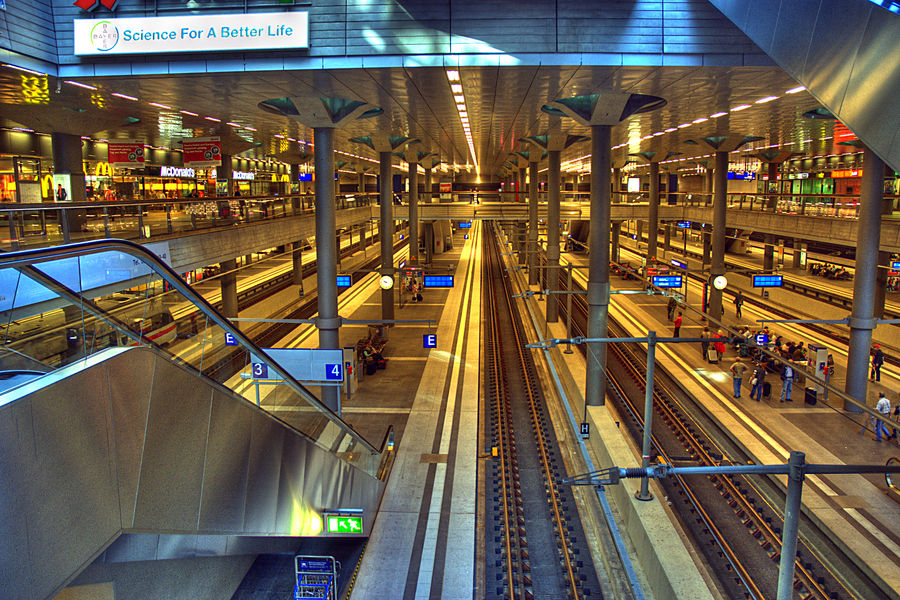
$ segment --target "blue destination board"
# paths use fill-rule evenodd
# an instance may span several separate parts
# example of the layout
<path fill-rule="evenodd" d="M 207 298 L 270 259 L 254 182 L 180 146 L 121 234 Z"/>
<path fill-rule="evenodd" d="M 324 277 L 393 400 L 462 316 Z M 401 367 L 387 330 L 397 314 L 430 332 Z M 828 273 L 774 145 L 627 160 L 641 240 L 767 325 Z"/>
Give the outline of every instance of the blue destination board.
<path fill-rule="evenodd" d="M 752 278 L 752 287 L 782 287 L 783 283 L 783 275 L 754 275 Z"/>
<path fill-rule="evenodd" d="M 351 275 L 337 275 L 336 278 L 337 287 L 351 287 L 352 283 L 351 282 Z"/>
<path fill-rule="evenodd" d="M 454 276 L 450 275 L 424 275 L 424 288 L 450 288 L 454 287 Z"/>
<path fill-rule="evenodd" d="M 436 334 L 423 334 L 423 348 L 436 348 L 437 346 L 436 338 Z"/>
<path fill-rule="evenodd" d="M 691 222 L 689 221 L 684 221 L 680 222 L 677 222 L 677 227 L 680 228 L 687 229 L 691 228 Z"/>
<path fill-rule="evenodd" d="M 680 288 L 682 285 L 682 275 L 668 275 L 664 276 L 652 276 L 652 283 L 655 287 L 664 288 Z"/>
<path fill-rule="evenodd" d="M 892 261 L 891 264 L 891 269 L 894 270 L 900 270 L 900 261 Z"/>
<path fill-rule="evenodd" d="M 684 262 L 674 259 L 670 261 L 673 266 L 683 269 L 687 269 L 687 264 Z"/>
<path fill-rule="evenodd" d="M 459 224 L 459 228 L 463 229 L 464 228 L 471 228 L 471 222 L 460 222 Z"/>

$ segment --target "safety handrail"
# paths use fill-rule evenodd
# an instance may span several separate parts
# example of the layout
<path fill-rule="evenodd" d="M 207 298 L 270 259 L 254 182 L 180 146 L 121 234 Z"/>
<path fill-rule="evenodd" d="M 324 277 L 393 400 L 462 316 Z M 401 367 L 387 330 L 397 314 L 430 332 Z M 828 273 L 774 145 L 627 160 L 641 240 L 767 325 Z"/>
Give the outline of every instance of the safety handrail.
<path fill-rule="evenodd" d="M 235 340 L 254 356 L 267 356 L 265 352 L 257 346 L 229 321 L 218 313 L 207 301 L 182 279 L 175 271 L 142 245 L 127 240 L 117 239 L 100 239 L 63 245 L 0 253 L 0 268 L 24 268 L 40 263 L 111 251 L 123 252 L 139 259 L 171 286 L 189 300 L 211 321 L 233 336 Z M 373 455 L 379 454 L 378 450 L 339 416 L 326 406 L 271 358 L 267 358 L 268 367 L 280 376 L 286 384 L 308 402 L 334 424 L 363 446 Z"/>

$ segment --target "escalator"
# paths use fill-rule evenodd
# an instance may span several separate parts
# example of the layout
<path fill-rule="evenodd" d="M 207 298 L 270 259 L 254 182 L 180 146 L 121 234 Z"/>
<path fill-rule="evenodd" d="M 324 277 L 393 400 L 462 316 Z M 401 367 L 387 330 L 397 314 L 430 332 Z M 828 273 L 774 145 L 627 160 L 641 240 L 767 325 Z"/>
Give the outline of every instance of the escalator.
<path fill-rule="evenodd" d="M 161 261 L 138 244 L 116 240 L 100 241 L 0 255 L 0 313 L 7 333 L 0 363 L 4 372 L 29 372 L 29 376 L 0 389 L 0 483 L 0 515 L 5 543 L 0 548 L 1 596 L 12 598 L 52 598 L 66 587 L 111 586 L 115 597 L 230 597 L 259 555 L 296 551 L 306 538 L 327 544 L 322 518 L 326 511 L 363 511 L 363 538 L 368 535 L 382 494 L 391 455 L 390 433 L 377 449 L 272 360 L 265 361 L 285 382 L 262 393 L 260 405 L 276 407 L 278 416 L 257 406 L 255 389 L 247 383 L 251 357 L 266 354 L 210 306 Z M 219 369 L 215 380 L 201 374 L 216 361 L 245 366 L 232 373 Z M 164 311 L 170 318 L 152 319 L 153 312 Z M 47 346 L 55 351 L 39 357 Z"/>

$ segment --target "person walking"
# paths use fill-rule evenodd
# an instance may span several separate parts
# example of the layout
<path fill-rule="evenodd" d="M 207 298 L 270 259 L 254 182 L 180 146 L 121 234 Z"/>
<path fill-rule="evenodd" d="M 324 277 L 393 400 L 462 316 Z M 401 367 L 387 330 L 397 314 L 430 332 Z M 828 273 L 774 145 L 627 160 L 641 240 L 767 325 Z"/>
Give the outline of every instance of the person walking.
<path fill-rule="evenodd" d="M 870 379 L 880 383 L 880 372 L 881 368 L 884 363 L 884 354 L 879 344 L 874 344 L 872 352 Z"/>
<path fill-rule="evenodd" d="M 734 398 L 741 398 L 741 389 L 743 376 L 747 369 L 747 366 L 738 355 L 730 368 L 733 378 Z"/>
<path fill-rule="evenodd" d="M 791 397 L 792 385 L 794 377 L 794 369 L 790 363 L 785 363 L 781 371 L 782 389 L 780 402 L 791 402 Z"/>
<path fill-rule="evenodd" d="M 674 314 L 677 307 L 677 302 L 674 296 L 670 296 L 667 303 L 667 317 L 669 321 L 673 321 Z"/>
<path fill-rule="evenodd" d="M 701 348 L 701 355 L 703 359 L 708 361 L 708 356 L 710 332 L 708 326 L 703 328 L 702 333 L 701 331 L 700 336 L 703 340 L 700 344 Z"/>
<path fill-rule="evenodd" d="M 677 338 L 680 337 L 680 329 L 682 325 L 683 319 L 682 311 L 679 311 L 673 322 L 674 329 L 673 333 L 673 337 Z"/>
<path fill-rule="evenodd" d="M 739 289 L 734 298 L 733 302 L 735 306 L 736 318 L 741 318 L 742 314 L 742 305 L 744 301 L 742 293 Z"/>
<path fill-rule="evenodd" d="M 754 372 L 753 377 L 751 380 L 751 388 L 750 397 L 755 399 L 756 401 L 760 402 L 762 397 L 765 380 L 766 371 L 764 363 L 759 363 Z"/>
<path fill-rule="evenodd" d="M 883 392 L 879 392 L 875 410 L 884 417 L 875 420 L 875 426 L 876 442 L 882 442 L 882 431 L 883 431 L 887 439 L 893 439 L 896 435 L 890 432 L 884 422 L 885 420 L 889 420 L 891 413 L 891 408 L 890 401 L 888 400 Z"/>

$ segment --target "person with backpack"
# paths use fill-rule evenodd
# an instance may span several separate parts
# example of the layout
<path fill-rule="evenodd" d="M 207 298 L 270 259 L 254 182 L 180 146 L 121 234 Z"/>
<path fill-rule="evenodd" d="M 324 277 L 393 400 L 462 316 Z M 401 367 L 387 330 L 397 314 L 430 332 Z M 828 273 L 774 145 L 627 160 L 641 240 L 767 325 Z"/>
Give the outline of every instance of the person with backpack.
<path fill-rule="evenodd" d="M 677 302 L 674 296 L 670 296 L 667 303 L 667 319 L 672 322 L 675 311 L 677 307 Z"/>
<path fill-rule="evenodd" d="M 708 341 L 711 335 L 708 326 L 704 327 L 700 334 L 700 337 L 703 341 L 700 342 L 701 348 L 701 355 L 703 359 L 708 361 L 708 351 L 710 342 Z"/>
<path fill-rule="evenodd" d="M 876 441 L 881 442 L 882 440 L 882 432 L 884 433 L 887 439 L 894 439 L 897 434 L 888 431 L 885 421 L 890 419 L 891 409 L 890 401 L 888 400 L 883 392 L 879 392 L 878 399 L 875 409 L 883 417 L 875 420 L 875 427 Z"/>
<path fill-rule="evenodd" d="M 750 397 L 759 402 L 761 400 L 765 383 L 766 369 L 764 363 L 759 363 L 754 372 L 751 381 L 751 388 Z"/>
<path fill-rule="evenodd" d="M 781 403 L 786 401 L 791 402 L 791 397 L 792 385 L 794 378 L 794 369 L 790 363 L 785 363 L 782 368 L 781 373 L 782 386 L 781 399 Z"/>
<path fill-rule="evenodd" d="M 744 301 L 742 293 L 740 290 L 738 290 L 733 300 L 735 307 L 736 314 L 736 318 L 740 318 L 742 314 L 742 305 Z"/>
<path fill-rule="evenodd" d="M 683 316 L 682 311 L 679 311 L 678 314 L 673 321 L 673 337 L 677 338 L 680 337 L 680 329 L 682 325 L 683 320 Z"/>
<path fill-rule="evenodd" d="M 747 364 L 746 366 L 738 355 L 732 365 L 731 364 L 730 370 L 733 376 L 734 398 L 741 398 L 741 388 L 743 376 L 747 369 Z"/>
<path fill-rule="evenodd" d="M 884 363 L 884 354 L 879 345 L 875 344 L 872 351 L 871 367 L 870 379 L 880 383 L 880 372 L 881 368 Z"/>

